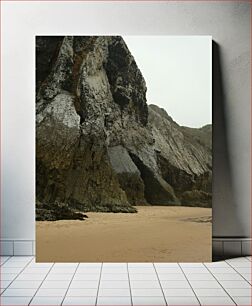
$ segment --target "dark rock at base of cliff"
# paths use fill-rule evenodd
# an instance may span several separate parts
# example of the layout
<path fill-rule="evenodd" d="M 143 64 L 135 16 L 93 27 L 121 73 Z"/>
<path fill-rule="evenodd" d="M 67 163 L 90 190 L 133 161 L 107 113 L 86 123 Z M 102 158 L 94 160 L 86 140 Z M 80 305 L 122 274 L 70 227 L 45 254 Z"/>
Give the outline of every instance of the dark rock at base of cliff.
<path fill-rule="evenodd" d="M 184 192 L 181 196 L 181 202 L 183 206 L 200 207 L 211 207 L 212 205 L 212 198 L 211 194 L 200 190 L 191 190 L 193 191 L 188 191 Z"/>
<path fill-rule="evenodd" d="M 49 204 L 44 204 L 36 202 L 36 221 L 47 221 L 68 220 L 85 220 L 85 218 L 89 218 L 87 216 L 75 210 L 64 203 L 60 203 L 56 202 Z"/>

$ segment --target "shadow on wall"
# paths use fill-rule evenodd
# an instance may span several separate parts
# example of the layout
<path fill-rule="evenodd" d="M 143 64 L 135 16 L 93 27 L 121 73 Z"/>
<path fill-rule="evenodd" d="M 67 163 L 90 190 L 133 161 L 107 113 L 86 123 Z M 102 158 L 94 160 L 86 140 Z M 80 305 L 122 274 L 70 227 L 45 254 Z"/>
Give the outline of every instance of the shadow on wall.
<path fill-rule="evenodd" d="M 231 236 L 232 238 L 234 232 L 245 232 L 237 210 L 237 203 L 235 203 L 235 196 L 233 186 L 231 162 L 230 161 L 230 154 L 228 146 L 227 119 L 226 105 L 227 105 L 223 83 L 221 64 L 221 48 L 217 43 L 213 41 L 213 68 L 212 72 L 213 78 L 213 136 L 213 185 L 213 238 Z M 215 254 L 215 250 L 213 248 L 213 259 L 221 254 Z M 214 234 L 218 232 L 218 236 Z"/>

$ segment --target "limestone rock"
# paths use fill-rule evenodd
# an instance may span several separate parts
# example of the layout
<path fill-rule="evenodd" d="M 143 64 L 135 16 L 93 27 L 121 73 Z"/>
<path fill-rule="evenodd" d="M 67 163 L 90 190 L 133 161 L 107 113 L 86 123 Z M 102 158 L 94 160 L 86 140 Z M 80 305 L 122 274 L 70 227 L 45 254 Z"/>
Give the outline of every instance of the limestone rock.
<path fill-rule="evenodd" d="M 130 204 L 135 205 L 147 205 L 145 198 L 144 191 L 144 183 L 141 177 L 141 173 L 135 164 L 132 160 L 129 154 L 126 149 L 120 145 L 121 146 L 109 147 L 108 150 L 108 154 L 111 165 L 113 169 L 117 175 L 121 188 L 125 191 L 128 200 Z"/>

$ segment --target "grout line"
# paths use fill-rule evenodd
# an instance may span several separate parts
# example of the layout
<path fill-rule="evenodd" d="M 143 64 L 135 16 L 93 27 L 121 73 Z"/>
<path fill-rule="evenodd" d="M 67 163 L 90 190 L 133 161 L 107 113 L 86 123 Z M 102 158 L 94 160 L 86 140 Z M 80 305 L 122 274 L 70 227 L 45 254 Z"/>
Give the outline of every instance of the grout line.
<path fill-rule="evenodd" d="M 199 303 L 200 306 L 201 304 L 201 303 L 197 295 L 194 290 L 194 289 L 191 284 L 184 271 L 179 262 L 178 264 L 187 281 L 188 282 L 190 287 L 194 294 L 196 298 Z"/>
<path fill-rule="evenodd" d="M 2 295 L 5 291 L 5 290 L 9 288 L 9 287 L 16 279 L 25 269 L 30 263 L 33 259 L 32 257 L 31 259 L 21 270 L 16 276 L 4 290 L 0 295 L 1 297 Z M 13 257 L 15 256 L 10 256 Z"/>
<path fill-rule="evenodd" d="M 98 301 L 98 297 L 100 286 L 101 278 L 103 266 L 103 262 L 101 265 L 100 273 L 100 277 L 99 278 L 97 292 L 96 297 L 95 304 L 96 306 Z"/>
<path fill-rule="evenodd" d="M 130 295 L 131 301 L 131 305 L 133 305 L 133 301 L 131 287 L 130 279 L 129 270 L 128 264 L 127 262 L 127 267 L 128 279 L 129 285 Z"/>
<path fill-rule="evenodd" d="M 161 282 L 159 278 L 158 272 L 157 272 L 155 264 L 153 262 L 153 265 L 157 278 L 162 292 L 164 300 L 166 304 L 167 305 L 168 305 L 164 292 L 162 287 Z"/>
<path fill-rule="evenodd" d="M 41 282 L 41 283 L 35 292 L 31 300 L 28 305 L 32 304 L 31 303 L 38 291 L 41 287 L 46 278 L 52 269 L 55 263 L 53 263 L 53 264 L 50 268 L 48 272 L 47 272 L 45 276 Z M 34 257 L 35 259 L 35 256 Z"/>
<path fill-rule="evenodd" d="M 252 263 L 250 262 L 252 261 L 245 256 L 241 256 L 244 258 L 249 262 Z"/>
<path fill-rule="evenodd" d="M 236 273 L 240 275 L 250 286 L 252 286 L 248 280 L 244 277 L 243 276 L 240 272 L 235 269 L 232 265 L 231 266 L 227 260 L 226 262 L 235 272 Z M 251 274 L 251 270 L 250 272 L 247 274 Z"/>
<path fill-rule="evenodd" d="M 75 275 L 80 264 L 81 263 L 78 263 L 76 268 L 74 272 L 73 271 L 73 275 L 70 281 L 64 296 L 62 301 L 61 304 L 62 306 L 63 304 L 63 303 L 66 297 L 68 291 L 72 282 Z"/>
<path fill-rule="evenodd" d="M 215 279 L 219 284 L 221 287 L 227 294 L 235 304 L 236 305 L 238 305 L 234 300 L 232 296 L 230 295 L 229 294 L 219 281 L 215 276 L 205 264 L 204 265 L 206 268 Z"/>
<path fill-rule="evenodd" d="M 1 267 L 13 257 L 15 256 L 6 256 L 9 258 L 0 264 L 0 270 L 1 268 Z M 5 257 L 4 255 L 0 257 Z"/>

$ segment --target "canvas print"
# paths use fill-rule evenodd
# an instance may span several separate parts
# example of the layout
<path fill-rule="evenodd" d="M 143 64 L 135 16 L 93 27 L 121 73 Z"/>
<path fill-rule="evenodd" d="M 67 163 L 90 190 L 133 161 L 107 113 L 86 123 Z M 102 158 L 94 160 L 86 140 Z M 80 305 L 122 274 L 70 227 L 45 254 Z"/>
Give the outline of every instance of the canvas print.
<path fill-rule="evenodd" d="M 212 181 L 211 56 L 212 40 L 208 36 L 36 36 L 36 261 L 48 262 L 199 262 L 212 261 Z"/>

